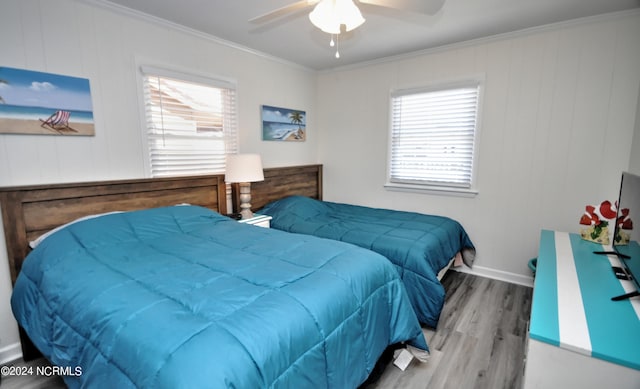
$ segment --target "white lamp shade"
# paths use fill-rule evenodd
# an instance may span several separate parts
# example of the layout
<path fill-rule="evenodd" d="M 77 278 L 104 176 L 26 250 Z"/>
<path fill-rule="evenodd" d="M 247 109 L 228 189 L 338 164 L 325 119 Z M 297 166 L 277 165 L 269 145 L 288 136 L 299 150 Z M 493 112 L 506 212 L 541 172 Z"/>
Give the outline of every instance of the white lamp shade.
<path fill-rule="evenodd" d="M 365 20 L 357 6 L 350 0 L 321 0 L 315 7 L 313 11 L 309 14 L 309 18 L 314 25 L 326 33 L 335 34 L 340 34 L 340 26 L 344 23 L 346 31 L 350 31 L 361 25 Z"/>
<path fill-rule="evenodd" d="M 238 154 L 236 155 L 227 155 L 226 166 L 225 181 L 229 183 L 234 183 L 255 182 L 264 180 L 264 176 L 260 154 Z"/>

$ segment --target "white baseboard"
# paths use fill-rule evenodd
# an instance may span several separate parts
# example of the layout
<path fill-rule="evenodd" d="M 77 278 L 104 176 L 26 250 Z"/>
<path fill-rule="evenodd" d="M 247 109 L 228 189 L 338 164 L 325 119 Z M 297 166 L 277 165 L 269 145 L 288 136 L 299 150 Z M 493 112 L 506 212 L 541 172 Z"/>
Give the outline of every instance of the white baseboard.
<path fill-rule="evenodd" d="M 6 346 L 0 349 L 0 365 L 6 364 L 16 360 L 22 357 L 22 353 L 21 346 L 19 342 Z"/>
<path fill-rule="evenodd" d="M 533 287 L 534 283 L 534 279 L 533 276 L 526 276 L 519 274 L 502 271 L 480 266 L 474 265 L 472 269 L 465 266 L 455 268 L 455 270 L 462 272 L 484 277 L 521 285 L 529 287 Z"/>

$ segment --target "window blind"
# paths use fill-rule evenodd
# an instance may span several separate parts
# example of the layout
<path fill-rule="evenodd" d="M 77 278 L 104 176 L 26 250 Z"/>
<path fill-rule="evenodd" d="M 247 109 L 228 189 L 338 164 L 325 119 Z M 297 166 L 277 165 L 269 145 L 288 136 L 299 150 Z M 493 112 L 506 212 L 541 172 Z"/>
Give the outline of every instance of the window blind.
<path fill-rule="evenodd" d="M 146 117 L 148 150 L 151 173 L 152 177 L 224 173 L 227 153 L 235 154 L 237 150 L 236 94 L 234 87 L 222 87 L 211 84 L 150 73 L 143 73 L 143 85 Z"/>
<path fill-rule="evenodd" d="M 474 149 L 479 93 L 479 83 L 444 89 L 398 92 L 392 95 L 391 142 L 390 148 L 389 181 L 393 183 L 425 185 L 447 187 L 470 188 L 472 183 Z"/>

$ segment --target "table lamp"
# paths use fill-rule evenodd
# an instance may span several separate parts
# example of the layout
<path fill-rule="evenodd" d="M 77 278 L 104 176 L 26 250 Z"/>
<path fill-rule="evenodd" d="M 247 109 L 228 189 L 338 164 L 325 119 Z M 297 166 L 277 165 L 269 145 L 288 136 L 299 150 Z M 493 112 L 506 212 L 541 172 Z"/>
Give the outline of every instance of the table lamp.
<path fill-rule="evenodd" d="M 262 167 L 261 158 L 259 154 L 238 154 L 234 155 L 227 155 L 225 179 L 226 183 L 238 183 L 240 190 L 240 210 L 241 218 L 246 220 L 254 216 L 251 210 L 251 198 L 250 183 L 264 180 L 263 168 Z"/>

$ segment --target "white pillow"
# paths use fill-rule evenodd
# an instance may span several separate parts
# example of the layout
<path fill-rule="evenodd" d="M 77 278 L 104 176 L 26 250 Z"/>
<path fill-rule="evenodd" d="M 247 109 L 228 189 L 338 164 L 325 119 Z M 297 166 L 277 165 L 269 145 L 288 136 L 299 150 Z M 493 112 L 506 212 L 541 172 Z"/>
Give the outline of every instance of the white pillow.
<path fill-rule="evenodd" d="M 112 214 L 121 213 L 124 211 L 112 211 L 114 212 L 109 212 L 98 214 L 88 215 L 74 220 L 70 222 L 57 227 L 51 230 L 40 236 L 36 239 L 29 242 L 29 246 L 33 249 L 38 245 L 45 239 L 56 232 L 68 226 L 81 221 L 90 219 L 102 216 Z"/>

